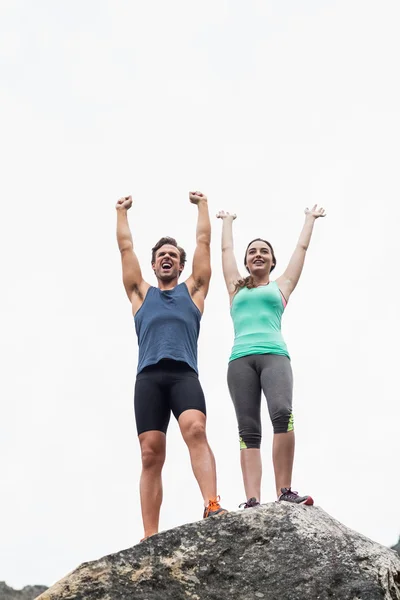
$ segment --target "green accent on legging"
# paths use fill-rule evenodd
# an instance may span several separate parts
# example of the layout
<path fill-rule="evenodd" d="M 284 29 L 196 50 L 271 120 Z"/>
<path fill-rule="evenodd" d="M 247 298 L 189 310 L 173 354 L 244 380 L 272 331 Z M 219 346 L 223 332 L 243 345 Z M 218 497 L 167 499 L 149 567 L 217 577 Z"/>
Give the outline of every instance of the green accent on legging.
<path fill-rule="evenodd" d="M 247 445 L 246 444 L 242 438 L 241 436 L 239 439 L 240 443 L 240 447 L 241 451 L 243 449 L 247 449 Z"/>
<path fill-rule="evenodd" d="M 251 289 L 243 288 L 234 296 L 231 308 L 231 316 L 233 321 L 235 337 L 230 361 L 249 355 L 260 354 L 271 354 L 284 355 L 290 358 L 286 344 L 281 333 L 281 319 L 284 309 L 281 293 L 277 284 L 274 280 L 267 285 Z"/>
<path fill-rule="evenodd" d="M 292 412 L 289 419 L 289 421 L 287 431 L 287 432 L 295 430 L 294 429 L 294 417 Z"/>

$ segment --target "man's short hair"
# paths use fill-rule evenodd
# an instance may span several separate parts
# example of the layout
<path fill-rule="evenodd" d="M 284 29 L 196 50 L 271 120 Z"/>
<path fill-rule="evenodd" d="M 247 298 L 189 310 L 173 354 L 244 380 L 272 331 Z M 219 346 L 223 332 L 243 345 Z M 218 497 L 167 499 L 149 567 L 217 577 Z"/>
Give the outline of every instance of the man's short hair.
<path fill-rule="evenodd" d="M 177 242 L 174 238 L 166 236 L 161 238 L 155 245 L 152 249 L 152 257 L 151 262 L 154 263 L 155 261 L 157 251 L 164 245 L 171 245 L 177 248 L 179 252 L 180 256 L 180 265 L 184 265 L 186 261 L 186 253 L 184 249 L 178 246 Z"/>

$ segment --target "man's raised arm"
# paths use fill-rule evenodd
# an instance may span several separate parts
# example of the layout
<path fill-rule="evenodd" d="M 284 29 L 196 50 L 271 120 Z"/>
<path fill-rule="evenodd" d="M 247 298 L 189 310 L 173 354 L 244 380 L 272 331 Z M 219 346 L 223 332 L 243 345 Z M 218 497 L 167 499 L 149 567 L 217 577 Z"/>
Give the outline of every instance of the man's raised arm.
<path fill-rule="evenodd" d="M 190 202 L 198 206 L 198 216 L 196 232 L 196 248 L 194 253 L 192 271 L 193 287 L 191 291 L 192 294 L 199 291 L 205 299 L 208 291 L 211 274 L 210 245 L 211 239 L 211 225 L 209 215 L 207 197 L 199 191 L 189 193 Z"/>
<path fill-rule="evenodd" d="M 117 240 L 119 249 L 121 254 L 123 278 L 123 283 L 127 294 L 132 303 L 132 296 L 134 292 L 142 301 L 146 285 L 143 279 L 140 267 L 139 262 L 133 248 L 133 241 L 128 221 L 127 212 L 132 205 L 132 197 L 130 196 L 119 199 L 116 205 L 117 215 Z"/>

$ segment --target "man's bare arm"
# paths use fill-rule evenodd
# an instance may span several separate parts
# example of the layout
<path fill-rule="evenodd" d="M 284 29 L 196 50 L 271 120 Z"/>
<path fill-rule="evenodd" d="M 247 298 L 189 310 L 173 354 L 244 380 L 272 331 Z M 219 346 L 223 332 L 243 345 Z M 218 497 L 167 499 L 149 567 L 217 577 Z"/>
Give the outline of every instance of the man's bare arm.
<path fill-rule="evenodd" d="M 143 295 L 145 283 L 143 279 L 139 262 L 133 248 L 133 242 L 128 220 L 127 212 L 132 205 L 132 196 L 119 199 L 116 205 L 117 215 L 117 239 L 118 245 L 121 255 L 123 279 L 123 283 L 128 297 L 132 302 L 132 294 L 135 293 L 139 298 Z"/>
<path fill-rule="evenodd" d="M 198 211 L 198 215 L 196 233 L 196 248 L 194 253 L 192 269 L 192 274 L 188 281 L 189 288 L 192 295 L 200 291 L 204 299 L 207 296 L 211 275 L 210 244 L 211 240 L 211 226 L 209 214 L 207 197 L 203 194 L 199 192 L 190 192 L 189 197 L 191 203 L 197 205 Z"/>

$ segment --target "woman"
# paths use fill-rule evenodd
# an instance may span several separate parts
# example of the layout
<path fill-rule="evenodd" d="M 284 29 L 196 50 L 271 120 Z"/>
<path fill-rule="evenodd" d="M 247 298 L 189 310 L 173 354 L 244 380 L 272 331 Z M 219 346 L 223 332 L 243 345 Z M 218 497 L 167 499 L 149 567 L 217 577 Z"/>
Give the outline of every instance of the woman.
<path fill-rule="evenodd" d="M 281 332 L 281 318 L 288 301 L 299 280 L 316 219 L 325 216 L 325 210 L 314 205 L 312 209 L 305 209 L 305 222 L 295 250 L 283 275 L 272 282 L 270 275 L 277 263 L 271 243 L 259 238 L 250 242 L 246 250 L 244 263 L 249 275 L 243 279 L 238 270 L 233 248 L 232 224 L 236 216 L 222 211 L 216 216 L 223 220 L 222 235 L 222 252 L 223 272 L 231 303 L 231 316 L 234 324 L 235 338 L 228 369 L 228 386 L 235 409 L 239 428 L 243 481 L 247 500 L 242 506 L 249 508 L 259 506 L 262 470 L 260 449 L 261 441 L 261 421 L 260 417 L 261 389 L 266 397 L 274 432 L 273 441 L 273 461 L 276 489 L 278 501 L 286 501 L 298 504 L 313 505 L 313 499 L 309 496 L 302 496 L 291 490 L 291 483 L 295 441 L 293 426 L 292 399 L 293 381 L 289 354 Z"/>

